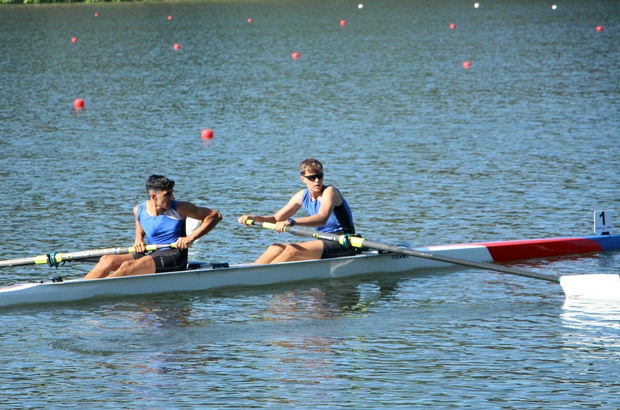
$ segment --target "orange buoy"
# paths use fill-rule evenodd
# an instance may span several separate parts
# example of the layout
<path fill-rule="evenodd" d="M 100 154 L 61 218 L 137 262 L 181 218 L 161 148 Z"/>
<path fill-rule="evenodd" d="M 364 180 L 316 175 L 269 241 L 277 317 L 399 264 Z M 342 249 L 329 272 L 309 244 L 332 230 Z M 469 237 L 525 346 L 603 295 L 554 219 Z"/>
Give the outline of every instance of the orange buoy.
<path fill-rule="evenodd" d="M 292 55 L 292 59 L 295 60 L 299 58 L 300 58 L 300 53 L 298 52 L 293 52 Z"/>
<path fill-rule="evenodd" d="M 169 15 L 167 18 L 169 21 L 173 19 L 172 15 Z"/>
<path fill-rule="evenodd" d="M 449 27 L 452 31 L 453 30 L 456 28 L 456 24 L 453 23 L 449 25 Z"/>
<path fill-rule="evenodd" d="M 76 43 L 78 41 L 77 37 L 73 37 L 71 41 L 74 43 Z"/>
<path fill-rule="evenodd" d="M 469 69 L 472 65 L 473 64 L 469 61 L 466 61 L 462 64 L 464 69 Z"/>
<path fill-rule="evenodd" d="M 212 130 L 207 128 L 208 129 L 203 129 L 201 133 L 201 138 L 204 140 L 212 140 L 214 135 L 213 131 Z"/>
<path fill-rule="evenodd" d="M 177 43 L 178 44 L 174 44 L 173 48 L 175 49 L 173 50 L 179 50 L 181 49 L 181 45 Z"/>
<path fill-rule="evenodd" d="M 253 21 L 253 19 L 252 18 L 248 18 L 247 22 L 250 23 L 254 22 Z"/>
<path fill-rule="evenodd" d="M 598 32 L 602 32 L 603 30 L 603 26 L 600 26 L 600 25 L 596 27 L 596 31 Z"/>
<path fill-rule="evenodd" d="M 347 23 L 346 20 L 341 20 L 340 22 L 340 26 L 344 27 L 344 25 L 345 27 Z"/>
<path fill-rule="evenodd" d="M 76 109 L 80 109 L 84 108 L 84 100 L 80 98 L 78 98 L 74 100 L 74 108 Z"/>

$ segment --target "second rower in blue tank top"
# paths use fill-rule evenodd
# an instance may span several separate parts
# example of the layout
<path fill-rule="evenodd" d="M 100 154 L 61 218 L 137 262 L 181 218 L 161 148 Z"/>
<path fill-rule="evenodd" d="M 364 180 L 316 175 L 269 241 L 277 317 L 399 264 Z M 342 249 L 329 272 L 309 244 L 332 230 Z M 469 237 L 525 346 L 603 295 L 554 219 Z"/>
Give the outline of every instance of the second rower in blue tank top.
<path fill-rule="evenodd" d="M 323 166 L 319 161 L 313 158 L 309 158 L 302 161 L 300 165 L 301 181 L 306 185 L 306 189 L 298 191 L 283 208 L 271 216 L 244 215 L 238 218 L 238 222 L 246 226 L 246 220 L 250 219 L 259 222 L 275 223 L 275 230 L 281 233 L 286 226 L 297 225 L 307 227 L 313 227 L 322 232 L 351 234 L 355 233 L 352 214 L 348 204 L 337 188 L 323 184 Z M 330 258 L 354 255 L 355 249 L 345 247 L 336 242 L 318 239 L 306 242 L 277 244 L 272 245 L 253 263 L 260 264 Z M 296 212 L 302 207 L 308 212 L 309 216 L 292 219 Z"/>

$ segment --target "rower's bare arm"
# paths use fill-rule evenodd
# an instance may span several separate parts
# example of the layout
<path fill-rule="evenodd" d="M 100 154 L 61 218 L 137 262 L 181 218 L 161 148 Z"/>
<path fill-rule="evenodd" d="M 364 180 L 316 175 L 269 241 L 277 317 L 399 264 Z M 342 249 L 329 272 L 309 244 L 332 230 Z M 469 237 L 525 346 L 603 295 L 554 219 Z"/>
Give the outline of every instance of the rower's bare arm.
<path fill-rule="evenodd" d="M 301 207 L 303 198 L 303 190 L 296 193 L 289 201 L 285 206 L 273 215 L 274 221 L 275 222 L 285 221 L 289 218 L 293 216 Z"/>
<path fill-rule="evenodd" d="M 261 216 L 249 214 L 245 214 L 238 218 L 238 222 L 243 225 L 247 227 L 247 221 L 249 220 L 259 222 L 275 223 L 275 220 L 273 216 Z"/>
<path fill-rule="evenodd" d="M 274 215 L 275 223 L 275 232 L 281 233 L 284 231 L 285 227 L 290 225 L 288 219 L 290 218 L 301 208 L 304 194 L 304 190 L 301 190 L 292 197 L 288 204 Z"/>
<path fill-rule="evenodd" d="M 201 225 L 196 228 L 192 233 L 192 234 L 186 237 L 188 246 L 192 243 L 212 230 L 223 218 L 219 211 L 205 207 L 199 207 L 189 202 L 177 202 L 177 208 L 182 216 L 192 218 L 201 221 Z"/>
<path fill-rule="evenodd" d="M 294 215 L 301 206 L 301 202 L 303 191 L 300 191 L 294 195 L 285 206 L 273 215 L 269 215 L 261 216 L 257 215 L 245 214 L 238 218 L 238 222 L 243 225 L 247 227 L 246 220 L 252 220 L 257 222 L 266 223 L 274 223 L 285 220 L 290 217 Z"/>
<path fill-rule="evenodd" d="M 146 246 L 144 242 L 145 232 L 142 227 L 138 220 L 138 211 L 139 205 L 136 205 L 133 211 L 135 219 L 135 238 L 133 247 L 136 253 L 144 253 L 146 250 Z"/>

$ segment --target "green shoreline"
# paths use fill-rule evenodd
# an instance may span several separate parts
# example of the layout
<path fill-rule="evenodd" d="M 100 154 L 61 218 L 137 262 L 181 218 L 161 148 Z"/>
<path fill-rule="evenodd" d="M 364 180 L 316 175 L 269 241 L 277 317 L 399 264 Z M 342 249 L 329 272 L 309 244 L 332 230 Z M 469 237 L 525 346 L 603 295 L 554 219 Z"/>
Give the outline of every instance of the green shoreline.
<path fill-rule="evenodd" d="M 186 3 L 209 2 L 225 2 L 231 0 L 0 0 L 0 5 L 5 4 L 64 4 L 77 3 L 84 4 L 95 3 L 99 4 L 104 3 L 180 3 L 184 2 Z"/>
<path fill-rule="evenodd" d="M 42 4 L 47 3 L 45 4 L 60 3 L 110 3 L 129 2 L 135 0 L 0 0 L 0 4 Z"/>

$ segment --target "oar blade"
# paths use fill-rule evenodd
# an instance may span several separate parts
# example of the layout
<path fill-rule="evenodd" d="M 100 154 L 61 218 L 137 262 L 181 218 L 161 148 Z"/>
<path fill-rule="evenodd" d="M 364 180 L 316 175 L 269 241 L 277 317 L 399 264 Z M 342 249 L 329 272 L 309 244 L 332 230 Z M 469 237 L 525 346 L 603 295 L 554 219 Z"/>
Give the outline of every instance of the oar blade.
<path fill-rule="evenodd" d="M 606 299 L 616 299 L 620 300 L 620 275 L 616 274 L 588 274 L 584 275 L 576 275 L 562 276 L 560 279 L 560 284 L 567 297 Z"/>

